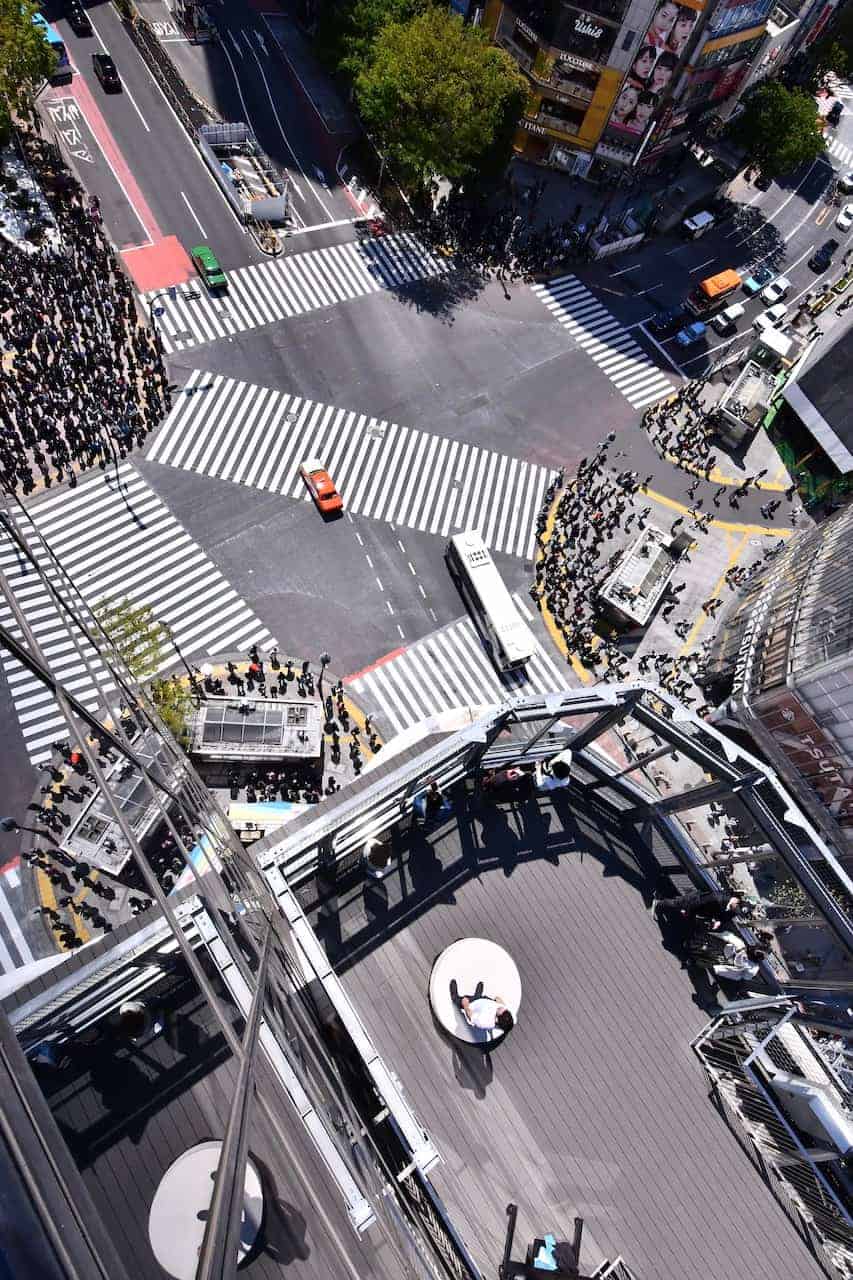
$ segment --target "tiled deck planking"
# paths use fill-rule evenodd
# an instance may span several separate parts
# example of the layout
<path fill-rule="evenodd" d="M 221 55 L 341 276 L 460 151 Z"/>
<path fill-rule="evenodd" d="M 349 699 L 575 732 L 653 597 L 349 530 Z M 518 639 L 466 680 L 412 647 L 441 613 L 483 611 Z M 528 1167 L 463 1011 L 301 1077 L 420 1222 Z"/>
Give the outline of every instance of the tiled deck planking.
<path fill-rule="evenodd" d="M 463 869 L 455 827 L 439 841 L 440 862 L 424 842 L 401 872 L 352 894 L 341 914 L 342 944 L 333 947 L 344 982 L 386 1062 L 399 1076 L 412 1105 L 445 1159 L 432 1173 L 435 1185 L 479 1265 L 492 1276 L 501 1257 L 508 1201 L 520 1204 L 516 1256 L 533 1236 L 548 1230 L 570 1239 L 575 1213 L 586 1219 L 584 1264 L 621 1254 L 642 1280 L 738 1280 L 747 1275 L 769 1280 L 816 1280 L 823 1274 L 714 1108 L 690 1041 L 706 1020 L 678 959 L 664 949 L 647 904 L 654 870 L 637 865 L 630 853 L 635 833 L 612 828 L 596 811 L 529 809 L 529 840 L 513 831 L 512 815 L 496 815 Z M 454 939 L 471 935 L 490 937 L 507 947 L 519 965 L 524 993 L 518 1027 L 488 1061 L 473 1054 L 474 1073 L 433 1027 L 425 993 L 433 957 Z M 548 856 L 568 833 L 574 836 L 575 851 Z M 411 908 L 435 892 L 431 907 L 413 915 Z M 456 880 L 451 893 L 441 892 L 448 876 Z"/>
<path fill-rule="evenodd" d="M 223 1137 L 238 1070 L 219 1035 L 201 1034 L 193 1051 L 198 1056 L 194 1072 L 187 1069 L 188 1053 L 173 1050 L 161 1034 L 131 1054 L 116 1055 L 105 1038 L 91 1052 L 91 1060 L 64 1073 L 41 1076 L 42 1087 L 91 1193 L 134 1280 L 162 1280 L 165 1275 L 153 1255 L 148 1239 L 148 1212 L 162 1174 L 180 1153 L 201 1140 Z M 348 1221 L 340 1198 L 295 1116 L 284 1110 L 279 1117 L 289 1133 L 288 1150 L 281 1153 L 256 1105 L 249 1150 L 261 1172 L 265 1193 L 264 1247 L 239 1273 L 252 1280 L 317 1280 L 321 1277 L 386 1277 L 384 1252 L 373 1228 L 364 1239 L 358 1239 Z M 175 1021 L 188 1051 L 190 1027 L 210 1026 L 213 1016 L 186 983 Z M 327 1230 L 296 1172 L 296 1161 L 306 1170 L 332 1229 Z M 333 1233 L 345 1244 L 353 1264 L 347 1267 L 338 1250 Z"/>

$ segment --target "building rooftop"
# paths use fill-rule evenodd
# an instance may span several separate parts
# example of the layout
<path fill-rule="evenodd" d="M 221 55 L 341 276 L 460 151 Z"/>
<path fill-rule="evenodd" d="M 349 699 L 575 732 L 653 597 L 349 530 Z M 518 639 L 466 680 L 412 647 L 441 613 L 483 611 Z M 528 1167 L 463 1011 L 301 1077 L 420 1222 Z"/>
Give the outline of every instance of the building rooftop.
<path fill-rule="evenodd" d="M 848 322 L 837 336 L 834 331 L 825 342 L 818 342 L 795 378 L 786 384 L 783 393 L 785 399 L 842 474 L 853 471 L 853 421 L 849 408 L 853 400 L 853 322 Z"/>
<path fill-rule="evenodd" d="M 703 1280 L 755 1275 L 765 1280 L 816 1280 L 822 1272 L 709 1100 L 705 1078 L 689 1046 L 707 1019 L 682 963 L 665 949 L 649 909 L 651 888 L 658 880 L 658 858 L 670 863 L 665 846 L 649 848 L 634 822 L 617 822 L 602 806 L 564 801 L 494 807 L 450 825 L 434 840 L 416 839 L 398 872 L 378 884 L 361 885 L 314 913 L 315 924 L 356 1007 L 442 1157 L 429 1177 L 485 1276 L 495 1276 L 502 1254 L 508 1202 L 519 1204 L 517 1240 L 526 1242 L 549 1231 L 570 1240 L 575 1214 L 585 1219 L 582 1264 L 589 1269 L 620 1254 L 636 1276 L 660 1280 Z M 446 1042 L 431 1023 L 426 994 L 432 962 L 445 945 L 466 936 L 493 938 L 513 955 L 522 976 L 522 1001 L 516 1029 L 490 1056 Z"/>

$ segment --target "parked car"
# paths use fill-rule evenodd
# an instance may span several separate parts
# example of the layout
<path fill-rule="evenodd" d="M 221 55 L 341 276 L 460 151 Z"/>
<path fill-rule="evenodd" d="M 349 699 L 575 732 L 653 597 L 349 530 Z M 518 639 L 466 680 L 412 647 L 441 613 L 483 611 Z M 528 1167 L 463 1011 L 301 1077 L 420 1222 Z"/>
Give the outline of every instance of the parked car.
<path fill-rule="evenodd" d="M 842 208 L 836 220 L 836 226 L 844 232 L 848 231 L 853 223 L 853 203 L 847 203 Z"/>
<path fill-rule="evenodd" d="M 96 76 L 105 92 L 117 92 L 121 90 L 121 84 L 116 67 L 112 58 L 108 53 L 98 53 L 92 55 L 93 68 Z"/>
<path fill-rule="evenodd" d="M 227 277 L 211 248 L 206 245 L 200 245 L 193 248 L 190 253 L 191 260 L 209 292 L 222 292 L 227 291 L 228 287 Z"/>
<path fill-rule="evenodd" d="M 768 265 L 761 265 L 752 272 L 743 282 L 743 290 L 751 296 L 760 292 L 762 288 L 771 282 L 774 277 L 774 272 Z"/>
<path fill-rule="evenodd" d="M 768 303 L 775 304 L 783 300 L 787 295 L 791 287 L 791 283 L 789 279 L 780 275 L 761 291 L 761 297 Z"/>
<path fill-rule="evenodd" d="M 331 514 L 342 511 L 343 501 L 322 462 L 314 458 L 309 458 L 302 462 L 300 469 L 301 476 L 319 510 L 324 514 Z"/>
<path fill-rule="evenodd" d="M 839 242 L 834 239 L 829 239 L 815 252 L 809 260 L 809 267 L 816 272 L 820 273 L 826 270 L 829 266 L 835 253 L 839 246 Z"/>
<path fill-rule="evenodd" d="M 659 313 L 645 322 L 647 330 L 657 338 L 667 338 L 672 336 L 684 323 L 688 313 L 681 307 Z"/>
<path fill-rule="evenodd" d="M 707 325 L 703 322 L 699 321 L 695 321 L 681 330 L 676 335 L 675 340 L 678 345 L 683 348 L 689 347 L 702 340 L 707 332 Z"/>
<path fill-rule="evenodd" d="M 736 326 L 738 320 L 743 317 L 745 313 L 745 307 L 740 302 L 729 306 L 712 319 L 710 323 L 719 333 L 724 334 L 733 330 Z"/>
<path fill-rule="evenodd" d="M 64 0 L 62 8 L 63 15 L 68 22 L 75 34 L 81 37 L 93 36 L 93 30 L 88 15 L 78 0 Z"/>
<path fill-rule="evenodd" d="M 787 307 L 784 303 L 778 303 L 760 313 L 753 320 L 751 325 L 761 334 L 765 329 L 778 327 L 786 315 Z"/>
<path fill-rule="evenodd" d="M 838 176 L 837 185 L 839 190 L 845 193 L 853 192 L 853 172 Z"/>

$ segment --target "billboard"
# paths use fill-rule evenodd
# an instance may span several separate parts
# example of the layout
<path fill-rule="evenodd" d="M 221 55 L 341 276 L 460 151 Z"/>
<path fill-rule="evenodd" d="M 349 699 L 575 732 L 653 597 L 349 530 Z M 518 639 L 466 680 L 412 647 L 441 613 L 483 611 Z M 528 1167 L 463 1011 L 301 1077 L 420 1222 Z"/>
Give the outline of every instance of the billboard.
<path fill-rule="evenodd" d="M 702 5 L 691 1 L 678 3 L 674 0 L 660 0 L 611 113 L 607 127 L 626 134 L 644 135 L 670 88 L 670 84 L 694 30 Z"/>

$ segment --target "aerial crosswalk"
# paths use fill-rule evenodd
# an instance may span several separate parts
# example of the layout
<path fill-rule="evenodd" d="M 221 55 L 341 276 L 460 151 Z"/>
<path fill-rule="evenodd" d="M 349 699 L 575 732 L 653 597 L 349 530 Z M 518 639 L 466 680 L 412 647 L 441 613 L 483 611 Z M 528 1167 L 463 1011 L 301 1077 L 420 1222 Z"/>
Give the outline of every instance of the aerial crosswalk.
<path fill-rule="evenodd" d="M 165 351 L 170 353 L 384 290 L 389 290 L 444 273 L 449 269 L 447 260 L 430 252 L 414 235 L 403 233 L 363 241 L 331 246 L 299 254 L 294 254 L 228 271 L 228 292 L 213 297 L 198 280 L 188 281 L 169 291 L 161 289 L 142 295 L 143 306 L 154 311 Z"/>
<path fill-rule="evenodd" d="M 34 501 L 27 507 L 31 521 L 18 522 L 38 562 L 49 565 L 43 538 L 89 607 L 106 597 L 151 606 L 155 617 L 169 627 L 185 659 L 247 649 L 254 643 L 269 649 L 274 642 L 268 631 L 130 463 L 113 470 L 88 475 L 72 490 L 64 490 Z M 54 674 L 88 707 L 99 705 L 92 678 L 48 591 L 30 563 L 5 533 L 0 541 L 0 562 L 16 601 L 42 648 Z M 3 666 L 30 760 L 36 764 L 50 757 L 50 741 L 67 736 L 65 725 L 51 694 L 21 663 L 3 651 Z M 0 619 L 19 639 L 22 633 L 5 598 L 0 603 Z M 94 651 L 87 646 L 89 663 L 108 688 L 112 686 Z M 50 577 L 67 597 L 72 587 L 51 568 Z M 169 652 L 163 665 L 171 665 L 175 655 Z"/>
<path fill-rule="evenodd" d="M 544 284 L 533 284 L 532 289 L 557 320 L 571 335 L 579 347 L 583 349 L 633 407 L 640 408 L 672 394 L 674 385 L 642 349 L 625 328 L 593 295 L 589 289 L 573 275 L 564 275 Z"/>
<path fill-rule="evenodd" d="M 0 972 L 7 973 L 34 960 L 34 955 L 22 926 L 28 903 L 23 887 L 19 859 L 15 858 L 0 869 Z"/>
<path fill-rule="evenodd" d="M 842 166 L 846 168 L 853 165 L 853 148 L 846 145 L 836 138 L 832 138 L 827 143 L 827 151 L 832 155 L 841 161 Z"/>
<path fill-rule="evenodd" d="M 319 457 L 332 477 L 348 511 L 442 536 L 464 528 L 477 528 L 490 548 L 528 559 L 534 552 L 536 518 L 553 473 L 544 467 L 483 448 L 259 386 L 195 370 L 146 452 L 148 460 L 308 501 L 310 497 L 298 471 L 302 460 Z"/>
<path fill-rule="evenodd" d="M 351 679 L 348 683 L 365 709 L 373 708 L 381 731 L 397 733 L 430 716 L 457 707 L 493 704 L 565 688 L 568 683 L 567 676 L 540 646 L 525 670 L 499 676 L 486 653 L 474 624 L 468 617 L 463 617 Z M 516 603 L 528 619 L 532 614 L 516 595 Z"/>

